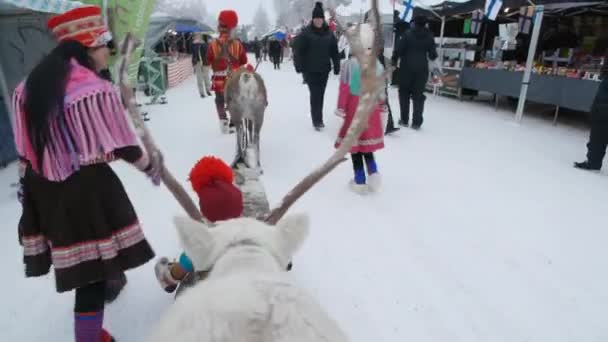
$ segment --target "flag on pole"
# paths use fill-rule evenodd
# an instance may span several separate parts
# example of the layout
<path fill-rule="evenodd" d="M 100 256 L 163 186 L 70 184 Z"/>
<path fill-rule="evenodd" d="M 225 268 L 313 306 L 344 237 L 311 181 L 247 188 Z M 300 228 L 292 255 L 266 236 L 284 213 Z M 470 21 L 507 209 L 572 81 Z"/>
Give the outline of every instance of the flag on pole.
<path fill-rule="evenodd" d="M 471 32 L 471 20 L 472 19 L 468 18 L 464 20 L 464 24 L 463 31 L 464 34 L 470 34 Z"/>
<path fill-rule="evenodd" d="M 472 13 L 471 26 L 471 34 L 478 35 L 479 35 L 483 21 L 484 15 L 483 11 L 479 10 L 477 10 Z"/>
<path fill-rule="evenodd" d="M 494 21 L 497 17 L 503 4 L 502 0 L 486 0 L 485 5 L 485 16 L 489 19 Z"/>
<path fill-rule="evenodd" d="M 401 20 L 410 23 L 413 17 L 414 6 L 413 5 L 413 0 L 403 0 L 401 4 L 405 7 L 401 16 Z"/>
<path fill-rule="evenodd" d="M 519 32 L 525 34 L 529 34 L 532 24 L 534 13 L 534 7 L 532 6 L 525 6 L 520 8 L 519 19 Z"/>

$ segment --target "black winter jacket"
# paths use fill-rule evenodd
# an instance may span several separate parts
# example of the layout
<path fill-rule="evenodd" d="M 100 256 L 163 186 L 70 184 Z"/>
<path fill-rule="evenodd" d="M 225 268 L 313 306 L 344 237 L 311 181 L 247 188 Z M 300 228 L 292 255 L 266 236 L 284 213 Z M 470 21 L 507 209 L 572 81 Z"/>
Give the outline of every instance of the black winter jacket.
<path fill-rule="evenodd" d="M 281 55 L 282 47 L 280 42 L 275 40 L 274 40 L 270 42 L 269 47 L 269 52 L 268 52 L 270 56 L 279 56 Z"/>
<path fill-rule="evenodd" d="M 208 43 L 204 43 L 200 44 L 196 43 L 192 45 L 192 64 L 195 65 L 200 62 L 201 60 L 205 66 L 206 64 L 206 56 L 208 47 Z"/>
<path fill-rule="evenodd" d="M 299 34 L 294 43 L 295 52 L 294 59 L 297 73 L 326 73 L 331 71 L 333 63 L 334 73 L 338 74 L 340 70 L 340 60 L 338 50 L 337 39 L 326 24 L 322 28 L 318 29 L 311 24 Z"/>
<path fill-rule="evenodd" d="M 399 41 L 393 55 L 392 59 L 394 66 L 399 59 L 399 67 L 402 72 L 419 72 L 425 69 L 428 73 L 428 60 L 435 60 L 438 56 L 432 32 L 425 28 L 413 28 L 408 30 Z"/>

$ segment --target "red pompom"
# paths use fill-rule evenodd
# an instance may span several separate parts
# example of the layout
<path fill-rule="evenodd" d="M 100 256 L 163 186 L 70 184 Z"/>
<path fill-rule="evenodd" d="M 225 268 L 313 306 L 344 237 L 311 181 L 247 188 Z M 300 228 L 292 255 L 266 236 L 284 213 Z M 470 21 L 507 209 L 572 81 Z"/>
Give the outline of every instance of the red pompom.
<path fill-rule="evenodd" d="M 190 173 L 189 179 L 195 192 L 199 193 L 201 189 L 213 181 L 222 181 L 232 185 L 234 178 L 233 170 L 224 162 L 218 158 L 209 156 L 203 158 L 195 164 Z"/>
<path fill-rule="evenodd" d="M 218 23 L 230 29 L 236 28 L 238 24 L 238 16 L 236 12 L 232 10 L 225 10 L 220 12 L 218 20 Z"/>
<path fill-rule="evenodd" d="M 255 72 L 255 68 L 250 64 L 247 64 L 245 67 L 247 71 L 248 70 L 250 72 Z"/>

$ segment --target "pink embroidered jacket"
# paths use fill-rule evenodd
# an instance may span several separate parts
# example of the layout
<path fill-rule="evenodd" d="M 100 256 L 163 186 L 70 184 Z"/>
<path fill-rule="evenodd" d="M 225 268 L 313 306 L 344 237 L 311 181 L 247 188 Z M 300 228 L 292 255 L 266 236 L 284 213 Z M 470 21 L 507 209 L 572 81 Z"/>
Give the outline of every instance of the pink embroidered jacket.
<path fill-rule="evenodd" d="M 50 136 L 44 151 L 41 169 L 29 138 L 27 126 L 27 114 L 24 110 L 25 82 L 21 83 L 15 90 L 13 102 L 16 113 L 14 128 L 16 148 L 20 158 L 25 159 L 38 174 L 51 181 L 62 181 L 79 170 L 81 166 L 114 160 L 114 151 L 128 146 L 139 146 L 139 142 L 123 106 L 119 95 L 110 83 L 100 78 L 92 71 L 72 60 L 64 103 L 64 115 L 55 115 L 49 120 Z M 141 170 L 148 165 L 148 157 L 144 154 L 133 164 Z"/>

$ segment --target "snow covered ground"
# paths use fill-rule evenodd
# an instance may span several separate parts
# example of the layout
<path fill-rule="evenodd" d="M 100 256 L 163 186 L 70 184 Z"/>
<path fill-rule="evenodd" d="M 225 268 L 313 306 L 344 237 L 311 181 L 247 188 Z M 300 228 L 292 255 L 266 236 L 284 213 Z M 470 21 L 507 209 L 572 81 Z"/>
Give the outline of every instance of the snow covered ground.
<path fill-rule="evenodd" d="M 587 130 L 560 125 L 554 128 L 547 120 L 525 118 L 521 125 L 513 123 L 511 111 L 494 111 L 492 105 L 428 96 L 425 125 L 422 131 L 403 130 L 386 140 L 387 148 L 377 155 L 386 185 L 382 193 L 362 198 L 347 190 L 352 167 L 347 162 L 305 196 L 293 210 L 309 212 L 312 218 L 312 235 L 294 261 L 293 275 L 316 296 L 356 342 L 373 341 L 399 342 L 404 341 L 473 342 L 504 341 L 573 342 L 607 341 L 608 273 L 608 173 L 588 173 L 571 168 L 571 162 L 584 158 Z M 331 153 L 340 120 L 332 114 L 337 94 L 337 80 L 333 77 L 327 91 L 325 132 L 314 132 L 309 119 L 307 90 L 289 64 L 277 72 L 268 63 L 260 66 L 269 90 L 270 102 L 262 137 L 263 178 L 271 203 L 276 203 L 291 186 Z M 56 295 L 52 277 L 24 279 L 16 231 L 20 208 L 9 184 L 15 181 L 16 166 L 0 171 L 0 186 L 5 195 L 0 197 L 0 249 L 3 262 L 3 283 L 0 287 L 0 341 L 72 341 L 73 294 Z M 186 184 L 188 170 L 198 158 L 210 153 L 231 160 L 234 149 L 234 136 L 220 136 L 213 99 L 199 99 L 193 78 L 168 93 L 169 104 L 147 107 L 152 120 L 148 124 L 164 153 L 169 168 Z M 120 341 L 141 342 L 173 299 L 157 286 L 152 263 L 128 273 L 129 284 L 117 302 L 106 309 L 106 326 Z M 183 212 L 165 188 L 153 188 L 145 177 L 124 163 L 114 165 L 135 204 L 148 237 L 159 256 L 177 256 L 180 250 L 170 218 Z M 396 90 L 391 90 L 391 103 L 397 108 Z"/>

